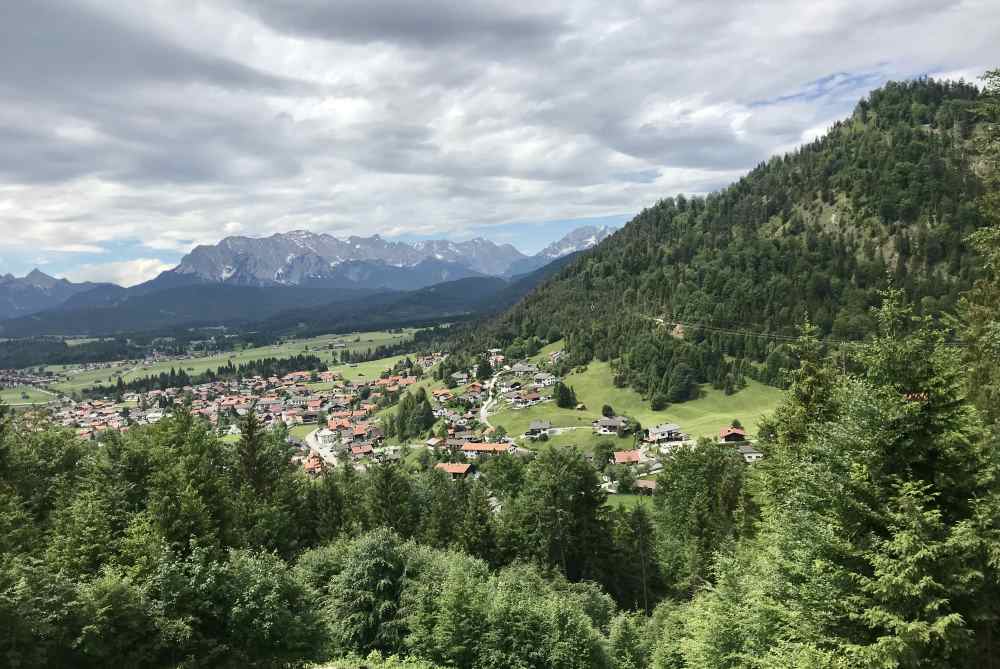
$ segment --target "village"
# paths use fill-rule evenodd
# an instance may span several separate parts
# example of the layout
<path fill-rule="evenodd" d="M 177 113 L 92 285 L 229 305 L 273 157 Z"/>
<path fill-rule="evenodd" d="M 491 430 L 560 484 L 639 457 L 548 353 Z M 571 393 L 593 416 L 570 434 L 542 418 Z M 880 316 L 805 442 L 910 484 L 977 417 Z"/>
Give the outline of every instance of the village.
<path fill-rule="evenodd" d="M 548 441 L 563 435 L 598 438 L 595 447 L 584 449 L 585 457 L 601 470 L 607 493 L 651 494 L 656 488 L 656 478 L 673 449 L 694 447 L 698 442 L 675 423 L 662 423 L 644 427 L 605 408 L 601 416 L 578 427 L 558 427 L 546 419 L 532 419 L 522 433 L 510 434 L 504 426 L 491 424 L 491 418 L 502 412 L 526 412 L 552 405 L 563 379 L 555 373 L 562 349 L 537 359 L 508 362 L 498 348 L 481 353 L 479 364 L 443 375 L 438 368 L 448 356 L 442 352 L 396 362 L 372 378 L 345 378 L 345 370 L 298 370 L 279 376 L 253 376 L 82 401 L 65 398 L 50 410 L 54 419 L 84 439 L 99 439 L 108 431 L 124 432 L 135 426 L 157 423 L 181 406 L 207 422 L 223 440 L 238 441 L 240 420 L 252 411 L 266 428 L 284 428 L 293 447 L 293 462 L 314 478 L 322 475 L 329 467 L 350 466 L 361 471 L 377 463 L 414 458 L 425 466 L 434 466 L 453 478 L 477 478 L 480 462 L 501 454 L 528 458 Z M 403 396 L 411 392 L 426 400 L 433 416 L 423 435 L 388 435 L 386 425 Z M 748 465 L 762 458 L 741 425 L 726 425 L 718 432 L 717 441 L 730 444 Z M 573 409 L 583 413 L 587 407 L 578 403 Z M 490 373 L 483 379 L 482 361 Z"/>

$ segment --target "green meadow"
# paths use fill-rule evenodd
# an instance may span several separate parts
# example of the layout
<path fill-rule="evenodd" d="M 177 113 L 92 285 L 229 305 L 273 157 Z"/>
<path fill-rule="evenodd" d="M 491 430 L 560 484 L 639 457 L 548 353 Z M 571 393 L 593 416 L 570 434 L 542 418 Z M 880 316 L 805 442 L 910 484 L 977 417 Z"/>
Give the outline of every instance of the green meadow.
<path fill-rule="evenodd" d="M 277 345 L 251 348 L 201 357 L 191 357 L 166 361 L 149 365 L 121 366 L 85 371 L 70 375 L 68 379 L 51 385 L 53 390 L 69 394 L 97 385 L 116 383 L 118 378 L 128 381 L 167 372 L 171 369 L 184 370 L 190 375 L 200 374 L 210 369 L 215 369 L 231 362 L 235 365 L 271 357 L 284 358 L 302 354 L 315 355 L 328 364 L 341 370 L 347 378 L 362 378 L 367 375 L 380 373 L 392 359 L 362 363 L 354 368 L 337 362 L 340 351 L 362 352 L 384 345 L 389 345 L 411 340 L 416 330 L 411 328 L 396 332 L 378 331 L 322 336 L 285 342 Z M 52 371 L 68 372 L 71 368 L 53 366 Z M 344 344 L 343 348 L 330 349 L 334 344 Z"/>
<path fill-rule="evenodd" d="M 564 381 L 575 390 L 579 402 L 586 406 L 584 410 L 558 408 L 552 401 L 531 408 L 516 410 L 506 408 L 489 418 L 492 424 L 503 426 L 513 437 L 523 434 L 533 420 L 550 421 L 553 426 L 563 428 L 571 427 L 582 428 L 553 436 L 549 443 L 574 443 L 585 447 L 607 437 L 590 434 L 590 423 L 600 417 L 603 404 L 610 404 L 617 414 L 631 416 L 645 426 L 668 422 L 675 423 L 692 436 L 711 436 L 738 418 L 751 433 L 755 432 L 760 419 L 776 407 L 782 395 L 782 390 L 751 381 L 739 392 L 727 396 L 720 390 L 705 386 L 699 399 L 671 405 L 661 411 L 653 411 L 646 399 L 630 388 L 618 388 L 614 386 L 609 363 L 593 361 L 582 370 L 571 374 Z"/>

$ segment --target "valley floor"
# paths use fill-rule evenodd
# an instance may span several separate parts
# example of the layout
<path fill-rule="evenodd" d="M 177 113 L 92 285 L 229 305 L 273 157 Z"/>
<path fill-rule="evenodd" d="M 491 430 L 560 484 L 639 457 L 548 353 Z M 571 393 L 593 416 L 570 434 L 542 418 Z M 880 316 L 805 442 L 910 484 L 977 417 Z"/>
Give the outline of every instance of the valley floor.
<path fill-rule="evenodd" d="M 386 360 L 358 364 L 354 367 L 338 363 L 341 350 L 347 350 L 353 353 L 362 352 L 385 345 L 391 345 L 412 339 L 415 330 L 411 328 L 396 332 L 380 331 L 325 335 L 318 337 L 290 341 L 279 345 L 250 348 L 239 351 L 225 352 L 209 356 L 171 359 L 151 364 L 118 364 L 72 373 L 66 379 L 50 386 L 55 391 L 71 394 L 93 386 L 116 383 L 119 376 L 126 382 L 175 370 L 184 370 L 190 375 L 200 374 L 210 369 L 214 370 L 231 362 L 236 365 L 266 358 L 285 358 L 302 354 L 315 355 L 332 367 L 337 366 L 347 378 L 360 378 L 366 375 L 376 375 L 385 368 Z M 50 371 L 68 372 L 73 368 L 68 366 L 50 366 Z M 340 343 L 342 348 L 329 348 Z"/>
<path fill-rule="evenodd" d="M 551 444 L 572 443 L 585 448 L 610 437 L 592 434 L 591 422 L 599 418 L 603 404 L 610 404 L 617 414 L 633 417 L 646 427 L 662 423 L 676 423 L 685 432 L 693 437 L 717 435 L 720 429 L 729 425 L 733 419 L 738 419 L 751 433 L 755 433 L 759 420 L 777 406 L 782 395 L 782 390 L 751 381 L 739 392 L 727 396 L 720 390 L 705 386 L 699 399 L 672 405 L 661 411 L 653 411 L 647 400 L 630 388 L 618 388 L 614 386 L 609 363 L 594 361 L 581 370 L 566 377 L 565 382 L 575 390 L 577 400 L 587 408 L 580 410 L 559 408 L 553 401 L 524 409 L 506 408 L 489 417 L 492 424 L 502 426 L 513 436 L 523 435 L 534 420 L 550 421 L 554 428 L 565 428 L 548 440 Z M 623 446 L 632 440 L 622 439 Z"/>

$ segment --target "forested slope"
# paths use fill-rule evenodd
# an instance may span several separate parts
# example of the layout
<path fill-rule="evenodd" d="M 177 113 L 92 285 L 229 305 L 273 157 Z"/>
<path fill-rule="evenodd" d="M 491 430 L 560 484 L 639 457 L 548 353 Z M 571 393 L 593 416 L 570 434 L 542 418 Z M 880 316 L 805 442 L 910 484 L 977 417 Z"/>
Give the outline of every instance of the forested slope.
<path fill-rule="evenodd" d="M 747 373 L 774 383 L 788 362 L 785 346 L 771 337 L 752 337 L 718 330 L 794 334 L 807 316 L 828 338 L 861 340 L 873 329 L 869 309 L 889 283 L 902 288 L 919 313 L 934 315 L 953 309 L 959 294 L 972 284 L 976 259 L 963 240 L 984 223 L 973 202 L 982 192 L 970 148 L 978 130 L 972 108 L 980 93 L 976 87 L 961 83 L 921 80 L 887 85 L 859 103 L 851 117 L 837 124 L 823 137 L 789 154 L 771 159 L 723 191 L 701 198 L 670 197 L 647 209 L 593 251 L 587 252 L 540 289 L 471 337 L 473 346 L 566 336 L 576 362 L 595 357 L 617 361 L 620 383 L 631 385 L 662 402 L 683 400 L 695 392 L 696 381 L 735 387 Z M 663 318 L 673 338 L 654 319 Z"/>

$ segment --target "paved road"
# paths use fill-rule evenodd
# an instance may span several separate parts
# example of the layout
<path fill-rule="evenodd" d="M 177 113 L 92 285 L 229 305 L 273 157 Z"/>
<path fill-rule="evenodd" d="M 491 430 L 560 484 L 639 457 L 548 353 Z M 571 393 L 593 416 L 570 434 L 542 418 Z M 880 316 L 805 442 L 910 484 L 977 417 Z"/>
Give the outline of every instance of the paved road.
<path fill-rule="evenodd" d="M 492 426 L 488 418 L 490 408 L 496 403 L 496 399 L 493 395 L 493 389 L 495 384 L 502 372 L 498 372 L 493 375 L 487 384 L 488 395 L 488 399 L 483 405 L 480 410 L 480 422 L 482 423 L 488 428 Z"/>

